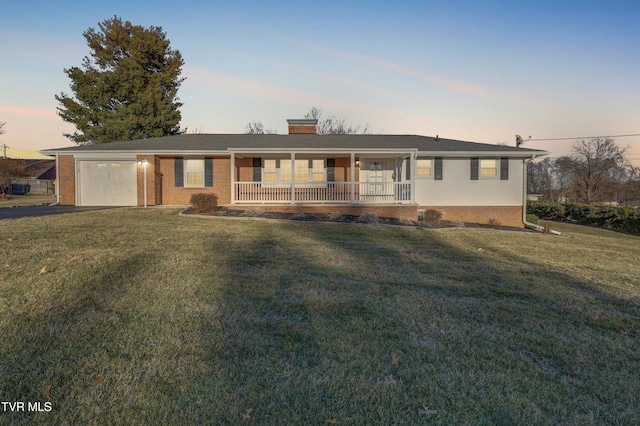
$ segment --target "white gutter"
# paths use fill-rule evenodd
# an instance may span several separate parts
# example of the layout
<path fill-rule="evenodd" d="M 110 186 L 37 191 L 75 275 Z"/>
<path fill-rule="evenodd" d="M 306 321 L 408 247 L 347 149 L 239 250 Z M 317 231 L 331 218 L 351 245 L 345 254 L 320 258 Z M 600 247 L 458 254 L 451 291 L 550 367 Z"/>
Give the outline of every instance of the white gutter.
<path fill-rule="evenodd" d="M 525 227 L 541 231 L 545 231 L 545 228 L 539 225 L 531 223 L 526 220 L 527 210 L 527 164 L 532 161 L 537 157 L 534 153 L 531 158 L 524 159 L 523 182 L 523 215 L 522 219 Z M 555 235 L 563 235 L 559 232 L 554 230 L 549 229 L 548 232 Z"/>

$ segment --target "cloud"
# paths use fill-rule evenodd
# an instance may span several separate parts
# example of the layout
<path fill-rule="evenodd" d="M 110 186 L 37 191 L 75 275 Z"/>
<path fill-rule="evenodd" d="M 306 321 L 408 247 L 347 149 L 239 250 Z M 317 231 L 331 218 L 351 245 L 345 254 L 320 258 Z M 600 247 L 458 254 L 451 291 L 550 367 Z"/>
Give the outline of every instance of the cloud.
<path fill-rule="evenodd" d="M 453 91 L 469 95 L 502 102 L 506 102 L 514 104 L 529 105 L 533 106 L 533 102 L 511 94 L 504 93 L 497 89 L 485 87 L 465 80 L 447 78 L 439 75 L 411 68 L 365 55 L 343 51 L 305 42 L 296 41 L 294 42 L 315 50 L 320 53 L 342 58 L 372 66 L 389 70 L 417 79 L 432 85 Z"/>

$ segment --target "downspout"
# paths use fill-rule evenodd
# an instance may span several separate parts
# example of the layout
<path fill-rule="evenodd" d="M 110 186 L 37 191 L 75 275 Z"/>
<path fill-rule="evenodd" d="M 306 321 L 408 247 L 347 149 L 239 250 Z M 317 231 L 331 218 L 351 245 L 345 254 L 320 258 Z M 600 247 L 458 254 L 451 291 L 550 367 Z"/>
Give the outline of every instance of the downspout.
<path fill-rule="evenodd" d="M 56 153 L 55 155 L 56 161 L 55 159 L 56 177 L 55 187 L 57 201 L 51 205 L 60 205 L 60 176 L 59 157 L 59 153 Z"/>
<path fill-rule="evenodd" d="M 532 154 L 532 157 L 524 160 L 523 181 L 523 215 L 522 219 L 524 224 L 526 228 L 534 229 L 539 231 L 543 231 L 544 229 L 542 226 L 526 221 L 527 207 L 527 164 L 532 161 L 536 158 L 535 154 Z M 563 235 L 559 232 L 554 230 L 549 229 L 549 233 L 556 235 Z"/>

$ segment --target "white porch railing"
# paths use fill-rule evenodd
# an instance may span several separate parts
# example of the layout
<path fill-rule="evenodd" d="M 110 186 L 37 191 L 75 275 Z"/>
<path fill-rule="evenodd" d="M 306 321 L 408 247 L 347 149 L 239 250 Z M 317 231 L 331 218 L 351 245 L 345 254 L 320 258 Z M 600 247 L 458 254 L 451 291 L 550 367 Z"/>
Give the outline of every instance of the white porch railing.
<path fill-rule="evenodd" d="M 407 203 L 411 202 L 411 184 L 399 182 L 380 182 L 376 183 L 366 182 L 321 182 L 295 183 L 293 189 L 291 184 L 278 184 L 258 182 L 234 182 L 234 202 L 239 203 L 334 203 L 347 204 L 351 203 L 364 204 L 388 204 Z"/>

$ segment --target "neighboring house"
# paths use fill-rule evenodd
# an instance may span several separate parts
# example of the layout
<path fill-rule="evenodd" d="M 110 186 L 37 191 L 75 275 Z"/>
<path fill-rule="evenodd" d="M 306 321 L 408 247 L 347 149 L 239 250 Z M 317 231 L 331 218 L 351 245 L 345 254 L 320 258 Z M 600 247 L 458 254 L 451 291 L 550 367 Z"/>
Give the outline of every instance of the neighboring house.
<path fill-rule="evenodd" d="M 26 164 L 26 172 L 24 176 L 11 178 L 11 183 L 22 185 L 28 184 L 30 189 L 29 192 L 33 194 L 40 194 L 53 195 L 55 192 L 55 182 L 56 176 L 55 159 L 30 159 L 24 160 Z"/>
<path fill-rule="evenodd" d="M 161 205 L 188 205 L 193 193 L 216 193 L 220 204 L 233 208 L 259 207 L 265 210 L 313 212 L 334 212 L 359 215 L 367 211 L 382 216 L 417 220 L 420 210 L 433 209 L 443 212 L 443 219 L 478 223 L 497 222 L 503 225 L 522 226 L 526 196 L 526 162 L 548 153 L 544 151 L 411 135 L 316 135 L 316 120 L 289 120 L 289 135 L 205 134 L 190 134 L 121 142 L 45 150 L 46 154 L 56 156 L 58 175 L 58 197 L 61 205 L 111 205 L 120 206 Z"/>

